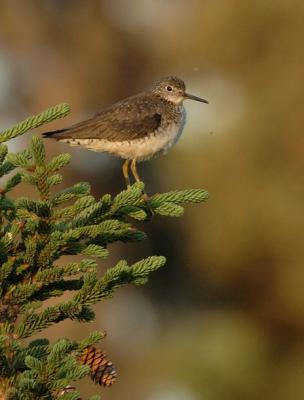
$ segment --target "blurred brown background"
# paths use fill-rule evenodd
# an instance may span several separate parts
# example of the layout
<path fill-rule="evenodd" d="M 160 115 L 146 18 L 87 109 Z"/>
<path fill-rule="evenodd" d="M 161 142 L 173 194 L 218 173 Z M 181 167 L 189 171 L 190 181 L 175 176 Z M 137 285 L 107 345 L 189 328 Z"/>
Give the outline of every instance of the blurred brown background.
<path fill-rule="evenodd" d="M 210 191 L 211 197 L 207 205 L 188 207 L 181 220 L 158 218 L 143 227 L 150 237 L 143 245 L 113 245 L 111 257 L 101 265 L 101 271 L 123 257 L 131 262 L 152 254 L 163 254 L 169 259 L 166 268 L 154 274 L 148 285 L 142 288 L 129 287 L 119 291 L 114 298 L 96 307 L 96 323 L 79 327 L 77 323 L 63 323 L 48 332 L 51 339 L 67 335 L 80 339 L 94 329 L 106 328 L 109 337 L 102 343 L 119 371 L 119 381 L 114 387 L 102 393 L 104 399 L 115 400 L 207 400 L 304 399 L 304 253 L 303 249 L 304 161 L 303 111 L 304 99 L 304 2 L 300 0 L 256 1 L 228 0 L 89 0 L 1 0 L 0 17 L 0 129 L 62 101 L 70 103 L 73 111 L 70 116 L 47 127 L 55 129 L 80 120 L 117 100 L 142 90 L 165 75 L 175 74 L 186 80 L 188 91 L 211 101 L 209 106 L 187 101 L 188 123 L 181 141 L 169 155 L 142 165 L 140 169 L 149 193 L 189 187 L 203 187 Z M 109 192 L 116 193 L 124 186 L 119 161 L 111 157 L 47 142 L 48 155 L 69 150 L 73 156 L 72 164 L 65 170 L 65 183 L 71 184 L 81 180 L 89 181 L 96 196 Z M 80 387 L 84 396 L 101 391 L 86 379 Z M 29 139 L 25 137 L 14 142 L 11 148 L 23 148 Z"/>

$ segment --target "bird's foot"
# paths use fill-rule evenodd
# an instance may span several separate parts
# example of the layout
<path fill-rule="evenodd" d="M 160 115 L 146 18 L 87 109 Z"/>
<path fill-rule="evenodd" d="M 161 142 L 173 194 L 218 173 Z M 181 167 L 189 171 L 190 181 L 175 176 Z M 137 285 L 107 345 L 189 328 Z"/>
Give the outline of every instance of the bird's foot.
<path fill-rule="evenodd" d="M 147 220 L 149 220 L 153 217 L 154 213 L 149 202 L 150 197 L 149 197 L 145 191 L 143 191 L 142 197 L 143 203 L 144 201 L 145 210 L 147 214 Z"/>

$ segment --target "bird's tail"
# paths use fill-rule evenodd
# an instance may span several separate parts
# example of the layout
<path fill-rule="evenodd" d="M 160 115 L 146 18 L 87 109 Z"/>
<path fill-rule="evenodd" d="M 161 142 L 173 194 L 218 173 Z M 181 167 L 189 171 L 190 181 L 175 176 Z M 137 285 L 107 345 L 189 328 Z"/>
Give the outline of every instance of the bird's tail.
<path fill-rule="evenodd" d="M 51 138 L 55 139 L 62 135 L 62 133 L 66 132 L 69 129 L 65 128 L 67 129 L 63 129 L 52 131 L 42 133 L 42 136 L 45 138 Z"/>
<path fill-rule="evenodd" d="M 84 132 L 90 130 L 96 126 L 96 122 L 94 118 L 87 120 L 75 124 L 69 127 L 62 129 L 43 133 L 42 136 L 46 138 L 50 138 L 59 140 L 63 139 L 67 139 L 71 138 L 78 137 Z"/>

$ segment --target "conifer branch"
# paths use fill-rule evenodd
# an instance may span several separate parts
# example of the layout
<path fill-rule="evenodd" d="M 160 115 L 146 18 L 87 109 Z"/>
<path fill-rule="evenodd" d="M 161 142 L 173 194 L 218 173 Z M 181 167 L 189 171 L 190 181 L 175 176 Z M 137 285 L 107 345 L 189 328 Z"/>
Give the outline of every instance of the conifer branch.
<path fill-rule="evenodd" d="M 32 129 L 36 128 L 44 124 L 65 116 L 70 112 L 70 106 L 66 103 L 62 103 L 48 109 L 35 116 L 28 118 L 14 126 L 5 130 L 0 133 L 0 143 L 5 142 L 11 139 L 21 135 Z"/>
<path fill-rule="evenodd" d="M 16 153 L 9 153 L 6 144 L 0 144 L 0 177 L 6 178 L 0 190 L 0 398 L 17 400 L 50 399 L 81 399 L 72 383 L 89 374 L 93 381 L 103 386 L 109 386 L 117 379 L 113 365 L 96 346 L 105 336 L 104 332 L 94 332 L 79 343 L 63 338 L 51 344 L 45 339 L 36 340 L 25 345 L 23 340 L 51 326 L 67 319 L 73 320 L 75 324 L 92 321 L 95 316 L 91 306 L 110 297 L 120 286 L 128 284 L 142 285 L 147 282 L 149 275 L 165 264 L 165 257 L 151 256 L 130 265 L 124 260 L 119 261 L 115 267 L 107 269 L 103 276 L 98 276 L 98 266 L 108 255 L 112 242 L 141 242 L 147 235 L 136 227 L 136 221 L 141 220 L 149 221 L 158 215 L 176 217 L 181 216 L 184 211 L 183 204 L 204 202 L 209 196 L 205 190 L 193 189 L 157 194 L 148 199 L 143 198 L 144 185 L 141 181 L 113 196 L 105 193 L 99 201 L 90 194 L 90 187 L 87 183 L 81 182 L 57 192 L 55 188 L 64 179 L 59 172 L 70 162 L 70 154 L 61 154 L 48 161 L 42 140 L 34 135 L 31 139 L 30 148 Z M 69 113 L 69 105 L 61 104 L 28 119 L 0 133 L 0 143 L 7 141 L 29 130 Z M 30 197 L 12 198 L 9 194 L 20 185 L 26 185 L 40 194 L 38 201 Z M 64 255 L 85 255 L 84 259 L 77 262 L 61 263 Z M 56 299 L 51 306 L 43 307 L 46 299 Z M 69 299 L 62 300 L 59 296 L 66 293 Z"/>

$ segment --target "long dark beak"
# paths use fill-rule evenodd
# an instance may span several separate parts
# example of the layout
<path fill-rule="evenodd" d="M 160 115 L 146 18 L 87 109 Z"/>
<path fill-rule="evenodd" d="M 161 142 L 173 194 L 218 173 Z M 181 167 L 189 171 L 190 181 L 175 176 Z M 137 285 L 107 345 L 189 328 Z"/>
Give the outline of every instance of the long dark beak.
<path fill-rule="evenodd" d="M 207 100 L 201 98 L 190 94 L 189 93 L 185 93 L 184 97 L 186 98 L 184 99 L 189 99 L 201 102 L 208 104 L 209 104 Z"/>

